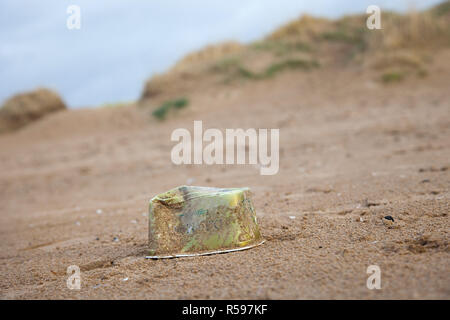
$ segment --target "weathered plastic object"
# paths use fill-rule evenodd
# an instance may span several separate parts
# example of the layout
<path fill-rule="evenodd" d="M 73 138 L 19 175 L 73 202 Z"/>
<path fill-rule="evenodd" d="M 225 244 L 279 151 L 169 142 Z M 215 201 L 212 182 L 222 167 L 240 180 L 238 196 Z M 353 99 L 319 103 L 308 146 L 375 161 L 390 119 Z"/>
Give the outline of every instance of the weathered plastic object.
<path fill-rule="evenodd" d="M 151 198 L 149 209 L 149 259 L 170 258 L 213 254 L 248 249 L 263 243 L 257 222 L 255 211 L 250 199 L 250 192 L 248 188 L 230 188 L 226 189 L 205 187 L 181 186 Z"/>

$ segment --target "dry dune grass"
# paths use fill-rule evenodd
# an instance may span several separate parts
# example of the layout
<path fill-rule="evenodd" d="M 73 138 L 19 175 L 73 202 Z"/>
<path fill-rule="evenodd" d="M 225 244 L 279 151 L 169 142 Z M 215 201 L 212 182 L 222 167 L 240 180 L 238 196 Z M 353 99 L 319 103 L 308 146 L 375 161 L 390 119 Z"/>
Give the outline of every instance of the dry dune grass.
<path fill-rule="evenodd" d="M 47 89 L 41 88 L 30 92 L 18 94 L 5 101 L 5 102 L 0 111 L 0 133 L 14 130 L 19 128 L 50 113 L 66 109 L 66 105 L 57 93 Z"/>
<path fill-rule="evenodd" d="M 422 12 L 411 11 L 406 15 L 402 16 L 393 14 L 388 15 L 385 21 L 385 26 L 383 31 L 375 40 L 374 44 L 385 49 L 398 49 L 407 48 L 419 50 L 425 47 L 430 50 L 443 47 L 450 45 L 450 10 L 445 13 L 440 11 L 436 9 Z"/>
<path fill-rule="evenodd" d="M 320 35 L 331 27 L 332 23 L 330 20 L 323 18 L 319 18 L 313 17 L 309 15 L 303 15 L 298 19 L 291 22 L 281 27 L 272 33 L 267 37 L 267 40 L 278 41 L 285 41 L 291 39 L 299 40 L 304 41 L 311 41 L 318 40 Z"/>
<path fill-rule="evenodd" d="M 219 44 L 207 46 L 206 48 L 189 54 L 176 63 L 167 73 L 156 75 L 147 81 L 144 88 L 141 100 L 146 100 L 156 98 L 159 102 L 162 96 L 167 98 L 167 92 L 175 92 L 177 93 L 190 91 L 196 86 L 202 76 L 206 74 L 210 64 L 227 56 L 238 53 L 245 47 L 237 42 L 225 42 Z"/>
<path fill-rule="evenodd" d="M 402 80 L 407 76 L 415 74 L 422 78 L 428 74 L 427 70 L 428 62 L 432 61 L 435 51 L 450 46 L 450 11 L 444 11 L 440 8 L 445 8 L 450 2 L 447 2 L 429 11 L 419 12 L 412 10 L 407 14 L 402 16 L 392 13 L 385 15 L 383 22 L 383 30 L 368 37 L 367 46 L 370 53 L 366 59 L 371 66 L 376 70 L 383 72 L 381 78 L 383 82 L 396 82 Z"/>
<path fill-rule="evenodd" d="M 171 71 L 180 72 L 192 69 L 194 67 L 198 67 L 198 65 L 204 65 L 204 64 L 212 61 L 216 61 L 228 55 L 238 53 L 246 47 L 240 43 L 233 41 L 213 45 L 210 45 L 203 49 L 189 54 L 175 64 Z"/>

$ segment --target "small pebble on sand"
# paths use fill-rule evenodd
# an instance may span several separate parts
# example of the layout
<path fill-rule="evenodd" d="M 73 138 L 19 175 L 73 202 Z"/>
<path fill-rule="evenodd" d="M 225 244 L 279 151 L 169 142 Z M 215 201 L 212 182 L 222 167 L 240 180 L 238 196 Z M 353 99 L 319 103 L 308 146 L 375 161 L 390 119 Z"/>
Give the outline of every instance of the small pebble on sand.
<path fill-rule="evenodd" d="M 392 227 L 394 224 L 394 219 L 393 217 L 388 215 L 388 216 L 383 217 L 382 220 L 384 225 L 390 227 Z"/>

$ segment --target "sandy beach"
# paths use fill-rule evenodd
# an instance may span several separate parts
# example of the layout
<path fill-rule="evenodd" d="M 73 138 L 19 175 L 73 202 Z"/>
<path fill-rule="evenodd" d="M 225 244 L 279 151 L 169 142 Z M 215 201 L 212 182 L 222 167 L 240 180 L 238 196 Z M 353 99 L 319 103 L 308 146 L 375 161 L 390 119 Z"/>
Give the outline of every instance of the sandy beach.
<path fill-rule="evenodd" d="M 404 82 L 387 85 L 374 80 L 371 73 L 359 68 L 328 68 L 310 72 L 286 72 L 272 79 L 218 88 L 212 84 L 190 95 L 190 105 L 168 121 L 156 121 L 148 108 L 133 105 L 114 108 L 81 109 L 54 113 L 17 131 L 0 136 L 0 298 L 6 299 L 369 299 L 450 299 L 449 219 L 450 207 L 450 64 L 450 51 L 444 49 L 435 56 L 425 79 L 411 78 Z M 184 184 L 217 187 L 249 187 L 265 244 L 249 250 L 211 256 L 160 260 L 145 260 L 148 237 L 148 202 L 151 196 Z M 174 144 L 169 137 L 175 128 L 193 129 L 193 121 L 201 119 L 205 128 L 280 128 L 280 167 L 277 175 L 262 176 L 255 165 L 174 165 L 170 160 L 170 152 Z M 381 272 L 381 290 L 369 290 L 366 286 L 368 265 L 379 265 Z M 66 269 L 72 264 L 81 268 L 81 290 L 68 290 Z M 382 218 L 389 215 L 395 220 L 391 226 L 385 225 Z"/>

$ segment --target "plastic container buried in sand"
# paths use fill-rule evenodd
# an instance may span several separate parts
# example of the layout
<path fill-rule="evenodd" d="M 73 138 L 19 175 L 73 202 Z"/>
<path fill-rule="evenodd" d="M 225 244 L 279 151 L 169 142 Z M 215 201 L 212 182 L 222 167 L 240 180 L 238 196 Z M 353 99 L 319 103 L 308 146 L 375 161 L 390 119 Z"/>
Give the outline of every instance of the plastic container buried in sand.
<path fill-rule="evenodd" d="M 263 243 L 257 222 L 255 211 L 250 199 L 250 192 L 248 188 L 231 188 L 227 189 L 203 187 L 181 186 L 156 196 L 150 201 L 149 216 L 149 242 L 150 254 L 147 258 L 154 259 L 182 257 L 204 255 L 248 249 Z"/>

